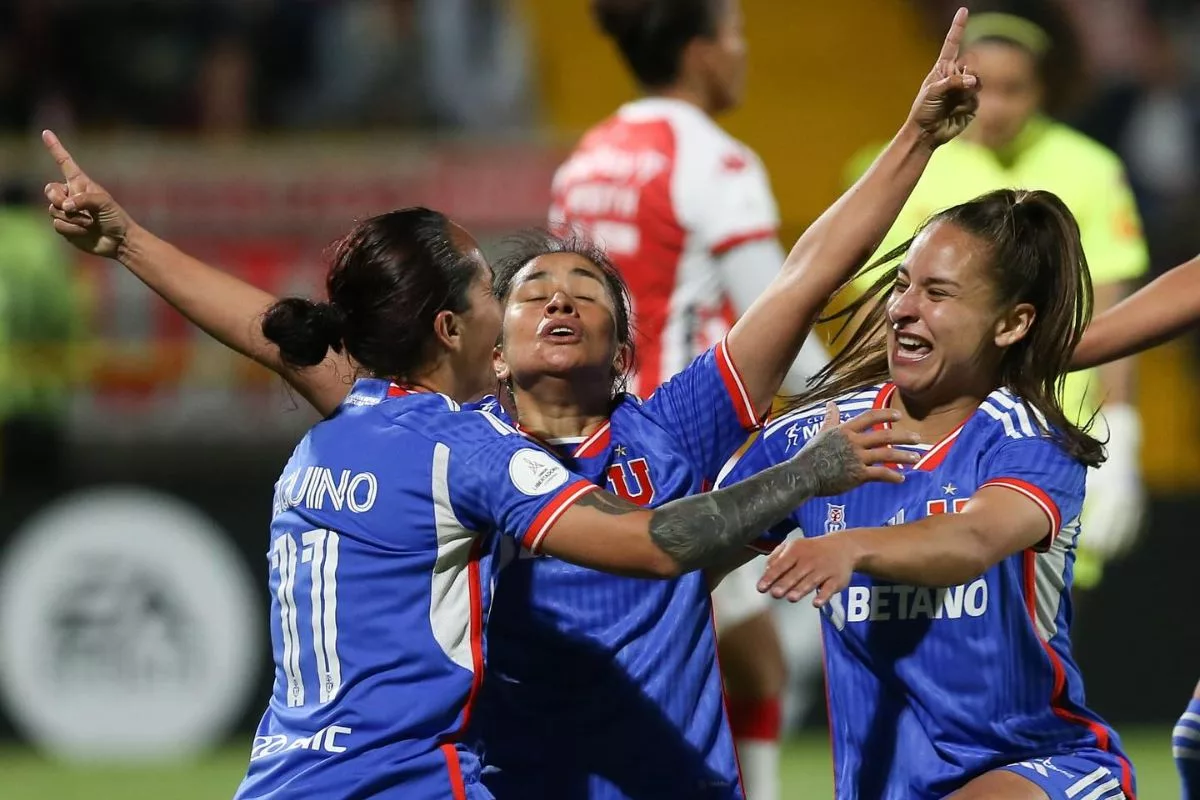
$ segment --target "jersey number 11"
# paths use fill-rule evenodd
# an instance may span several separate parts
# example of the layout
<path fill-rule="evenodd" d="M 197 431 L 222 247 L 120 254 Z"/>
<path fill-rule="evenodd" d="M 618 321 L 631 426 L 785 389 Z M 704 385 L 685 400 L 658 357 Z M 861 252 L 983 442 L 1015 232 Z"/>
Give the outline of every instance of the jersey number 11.
<path fill-rule="evenodd" d="M 335 697 L 341 686 L 340 662 L 337 651 L 337 578 L 339 535 L 334 531 L 319 529 L 301 533 L 299 548 L 294 537 L 286 533 L 277 537 L 272 545 L 271 566 L 279 571 L 278 596 L 283 643 L 282 664 L 287 682 L 287 706 L 294 707 L 305 705 L 305 689 L 301 664 L 300 626 L 296 601 L 298 575 L 302 584 L 304 575 L 298 571 L 298 563 L 310 564 L 309 574 L 312 642 L 319 693 L 319 704 L 327 703 Z"/>

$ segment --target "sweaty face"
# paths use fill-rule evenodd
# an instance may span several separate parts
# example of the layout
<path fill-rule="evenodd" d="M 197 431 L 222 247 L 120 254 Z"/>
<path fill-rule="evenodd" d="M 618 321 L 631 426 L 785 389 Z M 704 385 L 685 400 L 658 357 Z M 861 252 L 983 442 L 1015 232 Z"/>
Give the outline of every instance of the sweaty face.
<path fill-rule="evenodd" d="M 747 66 L 747 51 L 740 0 L 717 0 L 720 13 L 715 38 L 702 44 L 704 48 L 703 59 L 715 107 L 715 113 L 735 109 L 743 100 Z"/>
<path fill-rule="evenodd" d="M 1042 101 L 1042 89 L 1034 57 L 1022 47 L 1001 42 L 982 41 L 972 45 L 966 56 L 966 62 L 980 78 L 979 106 L 976 116 L 969 129 L 971 137 L 989 149 L 1000 150 L 1012 143 L 1030 119 L 1038 110 Z"/>
<path fill-rule="evenodd" d="M 949 402 L 978 390 L 982 386 L 994 386 L 1002 351 L 996 340 L 996 328 L 1001 316 L 986 272 L 990 256 L 984 241 L 951 223 L 939 220 L 926 227 L 910 248 L 887 303 L 887 351 L 890 375 L 902 393 L 934 404 Z"/>
<path fill-rule="evenodd" d="M 609 384 L 618 350 L 614 301 L 608 290 L 603 272 L 588 259 L 569 253 L 555 253 L 534 258 L 515 276 L 504 312 L 502 344 L 496 366 L 500 378 L 512 377 L 518 385 L 529 386 L 541 376 L 588 377 Z"/>

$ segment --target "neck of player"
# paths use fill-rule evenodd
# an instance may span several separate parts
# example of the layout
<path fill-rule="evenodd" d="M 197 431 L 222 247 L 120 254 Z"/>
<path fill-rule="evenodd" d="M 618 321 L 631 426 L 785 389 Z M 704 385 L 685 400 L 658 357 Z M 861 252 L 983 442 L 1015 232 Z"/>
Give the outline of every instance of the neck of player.
<path fill-rule="evenodd" d="M 900 412 L 902 416 L 893 426 L 897 430 L 916 433 L 924 443 L 935 444 L 960 426 L 979 406 L 991 391 L 982 390 L 944 399 L 908 394 L 898 390 L 889 403 L 891 408 Z"/>
<path fill-rule="evenodd" d="M 719 112 L 709 90 L 701 82 L 682 79 L 676 83 L 668 86 L 645 90 L 648 96 L 667 98 L 686 102 L 699 108 L 711 117 Z"/>
<path fill-rule="evenodd" d="M 451 362 L 447 358 L 442 358 L 420 371 L 403 378 L 394 378 L 393 382 L 401 386 L 443 394 L 460 404 L 477 400 L 487 392 L 486 387 L 480 387 L 478 381 L 467 381 L 462 379 Z"/>
<path fill-rule="evenodd" d="M 589 436 L 608 420 L 612 407 L 611 378 L 602 376 L 589 383 L 588 391 L 582 391 L 577 381 L 561 377 L 541 375 L 528 384 L 515 379 L 511 385 L 516 407 L 516 418 L 523 430 L 545 440 Z"/>

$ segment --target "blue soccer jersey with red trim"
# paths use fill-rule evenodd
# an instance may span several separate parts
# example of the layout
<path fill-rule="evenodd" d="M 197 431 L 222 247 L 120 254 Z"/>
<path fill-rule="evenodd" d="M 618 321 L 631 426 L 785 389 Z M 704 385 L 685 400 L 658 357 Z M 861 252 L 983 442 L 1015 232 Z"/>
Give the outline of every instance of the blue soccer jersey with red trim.
<path fill-rule="evenodd" d="M 476 717 L 486 770 L 483 780 L 499 799 L 539 797 L 588 798 L 743 798 L 736 756 L 725 710 L 706 576 L 697 571 L 672 580 L 650 580 L 611 575 L 525 552 L 503 572 L 489 624 L 489 672 Z M 757 426 L 754 410 L 723 343 L 706 352 L 644 402 L 629 394 L 618 397 L 609 421 L 586 440 L 553 442 L 569 469 L 641 506 L 653 507 L 710 488 L 722 466 Z"/>
<path fill-rule="evenodd" d="M 998 485 L 1034 501 L 1046 516 L 1047 537 L 1040 545 L 1008 557 L 966 585 L 942 588 L 899 585 L 860 574 L 822 610 L 837 797 L 844 799 L 942 798 L 982 772 L 1039 757 L 1097 752 L 1131 798 L 1134 776 L 1114 731 L 1086 706 L 1082 679 L 1070 647 L 1071 584 L 1086 468 L 1067 455 L 1033 410 L 1005 389 L 993 392 L 963 424 L 924 453 L 903 484 L 867 484 L 841 496 L 813 499 L 762 542 L 767 544 L 799 526 L 805 536 L 821 536 L 851 528 L 906 524 L 934 514 L 956 513 L 977 490 Z M 737 481 L 790 457 L 821 428 L 825 413 L 823 406 L 787 414 L 769 424 L 757 441 L 728 468 L 722 484 Z M 838 401 L 843 420 L 888 404 L 895 387 L 888 384 L 847 395 Z"/>
<path fill-rule="evenodd" d="M 238 798 L 401 798 L 405 800 L 486 798 L 476 754 L 460 742 L 483 676 L 485 623 L 503 539 L 535 548 L 567 506 L 598 487 L 565 469 L 554 456 L 487 413 L 462 411 L 444 395 L 411 392 L 379 380 L 362 380 L 330 418 L 314 426 L 297 447 L 276 486 L 268 557 L 275 681 L 269 706 L 260 724 Z"/>

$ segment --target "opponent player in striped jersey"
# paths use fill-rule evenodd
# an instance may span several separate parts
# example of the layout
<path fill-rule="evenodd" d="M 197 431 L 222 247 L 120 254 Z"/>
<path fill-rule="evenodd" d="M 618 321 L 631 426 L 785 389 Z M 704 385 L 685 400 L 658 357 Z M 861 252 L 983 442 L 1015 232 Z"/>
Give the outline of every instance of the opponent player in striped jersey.
<path fill-rule="evenodd" d="M 683 499 L 648 512 L 570 473 L 552 455 L 485 412 L 459 413 L 456 401 L 478 395 L 492 380 L 490 361 L 501 318 L 490 284 L 491 272 L 470 235 L 436 212 L 409 208 L 365 220 L 338 246 L 327 279 L 328 303 L 286 299 L 269 307 L 258 334 L 278 347 L 276 358 L 296 370 L 319 364 L 329 350 L 348 353 L 361 377 L 333 413 L 304 436 L 276 486 L 269 552 L 276 684 L 237 797 L 491 798 L 479 780 L 479 759 L 462 738 L 484 668 L 483 630 L 500 563 L 501 540 L 518 541 L 532 554 L 547 554 L 628 575 L 671 577 L 720 562 L 814 491 L 840 491 L 867 477 L 899 480 L 893 471 L 868 464 L 904 453 L 871 446 L 896 435 L 858 432 L 873 420 L 831 428 L 818 446 L 755 485 Z M 132 226 L 108 195 L 81 172 L 51 134 L 46 141 L 62 167 L 68 193 L 52 213 L 56 230 L 90 253 L 135 259 L 141 247 L 162 245 Z"/>
<path fill-rule="evenodd" d="M 740 0 L 591 0 L 599 26 L 613 41 L 646 96 L 627 104 L 587 132 L 554 177 L 551 227 L 576 229 L 601 242 L 628 282 L 633 300 L 639 359 L 632 392 L 644 398 L 725 336 L 733 324 L 770 285 L 785 257 L 778 240 L 779 214 L 765 169 L 755 152 L 719 127 L 714 118 L 741 104 L 746 69 Z M 778 798 L 778 761 L 781 720 L 780 695 L 786 682 L 787 669 L 767 601 L 753 589 L 758 571 L 748 566 L 726 577 L 712 595 L 734 734 L 750 800 Z M 795 392 L 829 360 L 818 337 L 808 339 L 786 381 L 787 391 Z"/>
<path fill-rule="evenodd" d="M 868 487 L 802 506 L 791 518 L 806 534 L 773 553 L 759 588 L 796 602 L 815 589 L 824 624 L 837 797 L 887 800 L 1004 798 L 1109 800 L 1134 797 L 1134 775 L 1115 732 L 1086 706 L 1081 675 L 1071 655 L 1069 632 L 1074 557 L 1087 468 L 1103 461 L 1103 446 L 1065 416 L 1057 389 L 1089 315 L 1090 285 L 1077 227 L 1065 205 L 1050 193 L 1001 190 L 937 214 L 918 232 L 899 267 L 876 284 L 869 317 L 803 403 L 837 399 L 852 415 L 883 407 L 902 411 L 900 426 L 935 444 L 896 487 Z M 801 447 L 827 413 L 817 404 L 780 417 L 729 471 L 724 485 L 778 462 Z"/>

